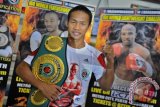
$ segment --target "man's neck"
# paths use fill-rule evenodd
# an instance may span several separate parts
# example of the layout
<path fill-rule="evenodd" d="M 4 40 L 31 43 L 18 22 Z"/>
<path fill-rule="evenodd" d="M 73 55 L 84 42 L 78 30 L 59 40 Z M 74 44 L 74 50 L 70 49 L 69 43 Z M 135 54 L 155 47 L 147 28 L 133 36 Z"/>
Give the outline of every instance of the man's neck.
<path fill-rule="evenodd" d="M 73 48 L 75 48 L 79 49 L 85 47 L 85 43 L 84 40 L 76 40 L 72 38 L 68 37 L 68 45 L 69 45 Z"/>
<path fill-rule="evenodd" d="M 61 32 L 60 30 L 56 30 L 49 33 L 52 35 L 55 36 L 60 36 Z"/>

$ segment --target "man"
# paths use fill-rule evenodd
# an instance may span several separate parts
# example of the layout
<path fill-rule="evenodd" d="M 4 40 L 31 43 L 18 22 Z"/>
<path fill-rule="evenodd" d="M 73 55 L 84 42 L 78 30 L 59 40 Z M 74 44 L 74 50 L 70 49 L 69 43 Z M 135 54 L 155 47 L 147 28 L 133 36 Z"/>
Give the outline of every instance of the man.
<path fill-rule="evenodd" d="M 67 53 L 66 51 L 67 56 L 67 60 L 68 64 L 69 72 L 73 71 L 73 69 L 78 69 L 74 77 L 74 78 L 78 79 L 73 83 L 78 85 L 80 84 L 79 90 L 80 92 L 76 94 L 72 95 L 73 102 L 71 105 L 74 107 L 80 106 L 84 107 L 85 105 L 86 97 L 90 79 L 91 77 L 92 72 L 94 73 L 96 78 L 99 82 L 102 89 L 109 90 L 112 84 L 114 78 L 113 63 L 113 55 L 109 52 L 113 52 L 112 48 L 104 48 L 104 51 L 109 53 L 105 53 L 108 58 L 109 62 L 112 62 L 105 72 L 103 72 L 104 68 L 100 65 L 99 60 L 103 61 L 101 52 L 100 52 L 86 43 L 84 40 L 85 34 L 90 26 L 91 25 L 92 17 L 92 13 L 85 6 L 81 5 L 70 10 L 69 14 L 68 15 L 68 36 Z M 55 99 L 57 102 L 57 99 L 61 100 L 61 96 L 57 96 L 63 91 L 60 87 L 55 85 L 47 84 L 35 78 L 31 71 L 29 67 L 30 62 L 33 58 L 33 56 L 29 56 L 17 67 L 16 71 L 19 76 L 25 81 L 31 84 L 42 92 L 44 96 L 54 103 Z M 73 68 L 73 63 L 74 65 L 77 68 Z M 65 85 L 61 87 L 65 87 L 66 83 Z M 111 51 L 106 51 L 106 50 L 110 50 Z M 68 75 L 69 79 L 70 75 Z"/>
<path fill-rule="evenodd" d="M 44 23 L 48 32 L 49 36 L 50 35 L 60 36 L 62 32 L 59 28 L 59 26 L 60 22 L 58 13 L 57 13 L 53 11 L 47 11 L 44 15 Z"/>
<path fill-rule="evenodd" d="M 137 78 L 143 76 L 153 77 L 155 76 L 155 72 L 152 67 L 152 62 L 149 50 L 144 47 L 141 45 L 135 42 L 136 34 L 136 28 L 131 24 L 127 24 L 123 26 L 121 30 L 120 36 L 122 43 L 116 43 L 112 45 L 114 52 L 116 61 L 115 70 L 115 80 L 113 83 L 113 88 L 116 87 L 129 87 L 130 83 L 136 79 Z"/>
<path fill-rule="evenodd" d="M 69 69 L 70 71 L 68 75 L 68 77 L 65 81 L 65 83 L 63 84 L 60 96 L 60 100 L 56 100 L 55 102 L 52 102 L 48 105 L 51 107 L 56 107 L 60 105 L 63 106 L 67 106 L 71 105 L 73 99 L 72 99 L 75 95 L 79 95 L 82 89 L 81 90 L 82 86 L 81 88 L 81 82 L 78 78 L 77 80 L 77 76 L 76 74 L 78 73 L 79 69 L 79 65 L 74 63 L 72 64 L 71 64 Z"/>
<path fill-rule="evenodd" d="M 58 13 L 57 13 L 53 11 L 46 11 L 44 14 L 44 24 L 46 28 L 47 32 L 48 33 L 42 34 L 38 31 L 36 29 L 32 34 L 30 40 L 30 47 L 32 52 L 36 50 L 39 46 L 44 35 L 50 35 L 57 36 L 61 36 L 62 31 L 59 29 L 59 25 L 60 21 Z"/>

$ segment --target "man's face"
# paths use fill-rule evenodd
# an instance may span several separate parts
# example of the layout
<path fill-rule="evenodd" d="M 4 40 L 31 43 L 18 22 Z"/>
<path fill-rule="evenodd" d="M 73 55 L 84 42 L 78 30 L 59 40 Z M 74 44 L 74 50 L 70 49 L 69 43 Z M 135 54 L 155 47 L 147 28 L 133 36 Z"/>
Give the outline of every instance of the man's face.
<path fill-rule="evenodd" d="M 132 46 L 135 41 L 136 33 L 136 29 L 133 25 L 127 24 L 128 25 L 124 25 L 121 30 L 121 36 L 122 44 L 125 46 Z"/>
<path fill-rule="evenodd" d="M 89 18 L 88 14 L 84 13 L 86 12 L 80 11 L 74 11 L 73 13 L 72 11 L 70 18 L 68 22 L 68 27 L 69 37 L 70 37 L 76 40 L 79 40 L 82 39 L 80 40 L 84 39 L 85 35 L 85 34 L 87 31 L 89 27 Z"/>
<path fill-rule="evenodd" d="M 52 13 L 47 13 L 44 18 L 44 23 L 48 32 L 53 32 L 57 30 L 59 24 L 59 20 L 56 14 Z"/>
<path fill-rule="evenodd" d="M 70 70 L 70 75 L 72 76 L 76 75 L 76 74 L 79 69 L 78 65 L 76 64 L 72 64 Z"/>

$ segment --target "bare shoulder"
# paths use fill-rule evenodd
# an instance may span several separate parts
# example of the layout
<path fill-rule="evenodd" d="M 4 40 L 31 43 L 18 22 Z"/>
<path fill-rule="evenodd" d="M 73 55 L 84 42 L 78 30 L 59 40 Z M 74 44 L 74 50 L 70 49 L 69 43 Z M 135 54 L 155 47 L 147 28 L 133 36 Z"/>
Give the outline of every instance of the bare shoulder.
<path fill-rule="evenodd" d="M 137 44 L 136 48 L 139 48 L 137 49 L 139 53 L 139 54 L 145 58 L 146 60 L 149 56 L 150 58 L 150 53 L 148 49 L 143 46 L 139 44 Z"/>

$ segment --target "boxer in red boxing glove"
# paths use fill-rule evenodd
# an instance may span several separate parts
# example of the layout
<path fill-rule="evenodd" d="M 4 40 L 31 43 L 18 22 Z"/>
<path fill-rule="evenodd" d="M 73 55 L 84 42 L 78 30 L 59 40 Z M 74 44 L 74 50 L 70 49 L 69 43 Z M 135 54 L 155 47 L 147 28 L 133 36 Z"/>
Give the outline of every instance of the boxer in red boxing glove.
<path fill-rule="evenodd" d="M 153 72 L 151 64 L 150 64 L 146 61 L 144 60 L 146 59 L 144 59 L 140 56 L 134 53 L 130 53 L 126 58 L 126 66 L 127 70 L 129 70 L 141 72 L 145 75 L 151 77 Z"/>
<path fill-rule="evenodd" d="M 151 58 L 149 50 L 141 45 L 135 42 L 135 39 L 137 35 L 136 32 L 136 28 L 131 24 L 125 24 L 122 28 L 120 34 L 120 38 L 121 42 L 113 44 L 112 45 L 114 53 L 115 59 L 115 67 L 114 65 L 115 73 L 115 78 L 112 86 L 122 86 L 129 87 L 131 82 L 138 78 L 142 76 L 145 76 L 150 77 L 154 79 L 156 75 L 156 73 L 153 67 L 153 63 Z"/>

